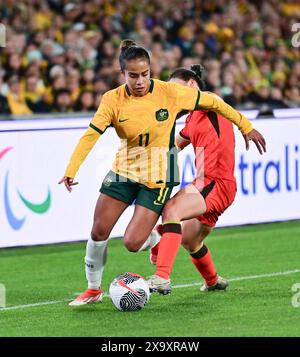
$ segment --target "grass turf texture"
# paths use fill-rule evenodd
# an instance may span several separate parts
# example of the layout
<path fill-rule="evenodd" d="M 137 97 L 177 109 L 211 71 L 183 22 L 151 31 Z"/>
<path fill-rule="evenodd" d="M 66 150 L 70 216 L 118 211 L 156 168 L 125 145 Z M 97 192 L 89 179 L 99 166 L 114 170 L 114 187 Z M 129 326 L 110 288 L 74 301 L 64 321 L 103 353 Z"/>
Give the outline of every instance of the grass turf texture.
<path fill-rule="evenodd" d="M 242 227 L 217 229 L 206 241 L 211 250 L 218 272 L 224 277 L 231 279 L 258 275 L 256 278 L 241 280 L 231 280 L 228 292 L 199 293 L 199 288 L 201 280 L 184 249 L 180 249 L 172 274 L 172 284 L 176 287 L 170 295 L 166 296 L 152 294 L 149 302 L 142 311 L 124 313 L 115 309 L 107 296 L 101 303 L 75 308 L 68 307 L 68 301 L 86 288 L 83 262 L 85 251 L 85 243 L 73 243 L 43 246 L 6 249 L 0 250 L 0 282 L 6 286 L 6 307 L 17 307 L 10 310 L 0 310 L 0 336 L 135 336 L 188 336 L 192 337 L 205 336 L 300 336 L 300 309 L 292 306 L 292 285 L 300 282 L 300 273 L 263 277 L 259 275 L 276 273 L 300 269 L 300 222 L 281 223 Z M 124 247 L 120 239 L 110 240 L 109 246 L 108 263 L 104 272 L 103 287 L 106 292 L 112 279 L 120 273 L 129 271 L 138 273 L 146 277 L 154 272 L 153 266 L 149 265 L 148 253 L 129 253 Z M 40 304 L 45 301 L 45 305 L 23 306 L 29 304 Z M 187 283 L 189 287 L 179 287 Z"/>

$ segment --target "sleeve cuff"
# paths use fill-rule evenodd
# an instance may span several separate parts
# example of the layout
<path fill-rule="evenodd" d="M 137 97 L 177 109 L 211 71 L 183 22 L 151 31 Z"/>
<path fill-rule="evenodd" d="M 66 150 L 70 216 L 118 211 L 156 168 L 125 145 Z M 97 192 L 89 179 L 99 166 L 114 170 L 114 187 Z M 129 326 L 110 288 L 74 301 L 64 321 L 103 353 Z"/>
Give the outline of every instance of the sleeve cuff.
<path fill-rule="evenodd" d="M 180 131 L 179 134 L 183 139 L 190 141 L 190 138 L 186 136 Z"/>

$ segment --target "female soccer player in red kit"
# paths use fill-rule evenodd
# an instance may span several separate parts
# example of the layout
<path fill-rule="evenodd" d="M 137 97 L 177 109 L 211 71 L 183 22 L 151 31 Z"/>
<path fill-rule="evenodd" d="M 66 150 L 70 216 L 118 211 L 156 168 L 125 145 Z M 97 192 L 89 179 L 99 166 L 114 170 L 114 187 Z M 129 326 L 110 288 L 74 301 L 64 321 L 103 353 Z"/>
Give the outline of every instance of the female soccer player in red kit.
<path fill-rule="evenodd" d="M 203 241 L 212 230 L 221 214 L 232 204 L 236 193 L 236 181 L 234 175 L 235 158 L 234 154 L 235 140 L 232 124 L 226 119 L 212 111 L 197 110 L 190 113 L 186 120 L 186 124 L 176 139 L 176 144 L 180 150 L 191 143 L 194 148 L 197 173 L 197 178 L 190 184 L 181 190 L 171 199 L 166 203 L 162 215 L 163 225 L 158 226 L 153 234 L 163 235 L 160 243 L 151 250 L 151 262 L 157 266 L 156 273 L 147 281 L 151 291 L 157 291 L 163 294 L 171 292 L 171 285 L 169 277 L 174 260 L 182 238 L 182 244 L 190 254 L 193 263 L 205 281 L 201 289 L 202 291 L 223 290 L 227 288 L 228 282 L 217 274 L 209 249 Z M 182 68 L 175 70 L 170 77 L 170 81 L 203 90 L 202 72 L 203 68 L 199 65 L 193 65 L 190 70 Z M 182 236 L 180 232 L 180 223 L 183 219 L 182 230 Z M 262 153 L 261 147 L 257 146 L 258 150 Z M 265 152 L 265 144 L 261 146 Z"/>

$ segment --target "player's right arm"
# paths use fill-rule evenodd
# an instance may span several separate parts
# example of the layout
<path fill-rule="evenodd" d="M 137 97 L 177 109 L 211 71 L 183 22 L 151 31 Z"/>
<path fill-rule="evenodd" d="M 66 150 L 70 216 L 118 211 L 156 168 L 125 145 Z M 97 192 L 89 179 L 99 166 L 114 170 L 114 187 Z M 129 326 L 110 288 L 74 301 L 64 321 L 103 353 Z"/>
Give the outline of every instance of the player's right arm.
<path fill-rule="evenodd" d="M 59 182 L 59 184 L 64 183 L 66 188 L 69 192 L 73 191 L 71 186 L 78 184 L 78 182 L 73 182 L 75 176 L 80 166 L 99 138 L 111 124 L 114 116 L 113 104 L 108 91 L 103 97 L 100 104 L 98 109 L 89 126 L 89 127 L 81 138 L 74 151 L 72 155 L 68 166 L 63 177 Z"/>
<path fill-rule="evenodd" d="M 59 184 L 63 183 L 69 192 L 73 191 L 71 186 L 77 185 L 79 182 L 72 182 L 80 166 L 99 138 L 100 134 L 96 131 L 93 128 L 89 127 L 81 138 L 74 151 L 72 155 L 68 166 L 63 177 L 59 182 Z"/>

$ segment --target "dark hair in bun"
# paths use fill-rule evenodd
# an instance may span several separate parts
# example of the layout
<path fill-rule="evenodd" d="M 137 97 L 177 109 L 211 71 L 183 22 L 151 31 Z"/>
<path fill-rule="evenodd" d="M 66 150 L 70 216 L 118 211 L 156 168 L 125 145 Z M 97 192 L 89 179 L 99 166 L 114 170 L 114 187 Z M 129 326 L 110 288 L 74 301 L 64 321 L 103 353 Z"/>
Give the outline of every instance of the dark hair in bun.
<path fill-rule="evenodd" d="M 119 61 L 122 72 L 126 69 L 126 65 L 127 61 L 133 60 L 136 59 L 146 59 L 149 64 L 150 64 L 150 56 L 147 50 L 137 45 L 136 42 L 130 39 L 126 39 L 121 42 L 120 46 L 121 52 L 119 57 Z"/>
<path fill-rule="evenodd" d="M 179 68 L 172 72 L 169 78 L 169 80 L 173 78 L 177 78 L 181 79 L 186 82 L 187 82 L 191 79 L 195 80 L 200 90 L 205 90 L 204 73 L 205 72 L 204 67 L 200 64 L 193 64 L 195 65 L 191 65 L 191 69 L 190 70 L 185 68 Z"/>

